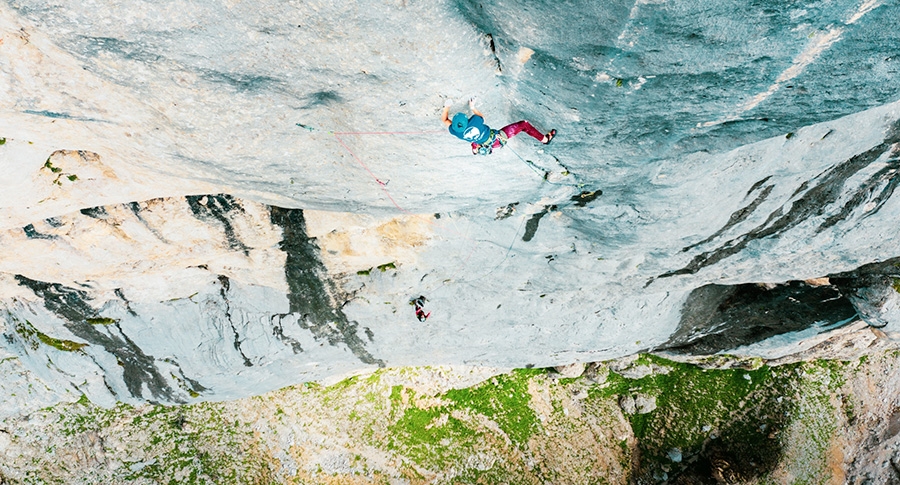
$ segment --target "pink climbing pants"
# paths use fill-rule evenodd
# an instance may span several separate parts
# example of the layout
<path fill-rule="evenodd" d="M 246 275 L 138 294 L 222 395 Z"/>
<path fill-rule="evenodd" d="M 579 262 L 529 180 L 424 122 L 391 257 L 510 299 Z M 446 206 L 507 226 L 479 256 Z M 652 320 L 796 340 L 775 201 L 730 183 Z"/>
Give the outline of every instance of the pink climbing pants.
<path fill-rule="evenodd" d="M 539 141 L 543 140 L 544 135 L 535 128 L 526 120 L 522 120 L 503 127 L 499 130 L 506 134 L 507 138 L 511 138 L 523 131 L 524 131 L 529 135 Z M 495 148 L 501 146 L 499 140 L 495 140 L 491 147 Z"/>

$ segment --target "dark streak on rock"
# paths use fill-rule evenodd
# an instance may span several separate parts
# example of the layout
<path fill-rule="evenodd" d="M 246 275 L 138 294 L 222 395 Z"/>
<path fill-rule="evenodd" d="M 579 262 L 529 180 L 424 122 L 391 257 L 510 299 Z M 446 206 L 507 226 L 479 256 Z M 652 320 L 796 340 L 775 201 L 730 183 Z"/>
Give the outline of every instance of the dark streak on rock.
<path fill-rule="evenodd" d="M 246 367 L 251 367 L 254 365 L 245 354 L 241 348 L 241 344 L 240 335 L 235 326 L 232 317 L 229 298 L 227 294 L 230 288 L 230 279 L 224 275 L 218 275 L 218 280 L 221 286 L 220 295 L 225 306 L 224 310 L 224 314 L 234 336 L 233 347 L 241 356 Z"/>
<path fill-rule="evenodd" d="M 289 291 L 288 297 L 290 313 L 301 315 L 300 326 L 310 331 L 316 340 L 326 340 L 330 345 L 345 344 L 362 363 L 386 366 L 382 360 L 374 358 L 365 348 L 364 342 L 357 333 L 357 323 L 349 321 L 339 307 L 333 304 L 322 277 L 327 274 L 325 268 L 318 256 L 319 250 L 314 239 L 307 236 L 304 217 L 302 210 L 271 207 L 271 222 L 283 228 L 283 239 L 279 245 L 287 255 L 285 270 Z"/>
<path fill-rule="evenodd" d="M 713 234 L 705 239 L 701 241 L 688 246 L 682 249 L 683 253 L 695 247 L 708 243 L 721 235 L 731 228 L 743 221 L 758 208 L 759 205 L 767 199 L 775 185 L 769 185 L 761 192 L 759 196 L 748 205 L 732 213 L 725 225 Z M 754 190 L 752 189 L 748 193 L 748 195 Z"/>
<path fill-rule="evenodd" d="M 585 207 L 589 203 L 593 201 L 597 198 L 603 194 L 602 190 L 597 190 L 593 191 L 583 191 L 579 194 L 571 197 L 570 200 L 573 201 L 575 206 L 580 207 Z"/>
<path fill-rule="evenodd" d="M 79 338 L 102 348 L 116 358 L 123 365 L 123 378 L 127 388 L 133 397 L 147 399 L 142 395 L 145 384 L 151 395 L 150 402 L 182 402 L 156 367 L 153 357 L 145 354 L 142 349 L 120 331 L 120 337 L 104 334 L 86 320 L 100 317 L 97 311 L 88 304 L 89 297 L 85 292 L 58 284 L 33 280 L 21 275 L 15 275 L 16 279 L 20 285 L 29 288 L 44 301 L 45 307 L 65 321 L 64 326 Z"/>
<path fill-rule="evenodd" d="M 142 209 L 141 204 L 137 202 L 130 202 L 125 205 L 145 227 L 149 231 L 158 239 L 166 244 L 170 244 L 170 241 L 165 238 L 159 231 L 148 223 L 141 213 Z"/>
<path fill-rule="evenodd" d="M 47 224 L 51 226 L 51 227 L 58 228 L 63 226 L 63 222 L 59 219 L 55 217 L 51 217 L 44 220 Z"/>
<path fill-rule="evenodd" d="M 863 214 L 862 218 L 868 217 L 878 212 L 885 202 L 890 198 L 900 181 L 900 161 L 896 159 L 890 161 L 889 165 L 872 176 L 862 184 L 845 204 L 838 213 L 828 218 L 816 229 L 817 234 L 845 219 L 857 208 L 865 205 L 870 201 L 875 204 L 872 208 Z M 883 184 L 881 192 L 873 198 L 872 194 Z"/>
<path fill-rule="evenodd" d="M 223 227 L 228 244 L 231 249 L 237 250 L 241 250 L 245 255 L 249 255 L 249 248 L 238 239 L 230 219 L 230 213 L 233 211 L 244 212 L 239 202 L 230 195 L 226 194 L 217 194 L 219 195 L 197 196 L 187 196 L 186 199 L 192 211 L 197 218 L 204 221 L 214 220 L 219 222 Z M 203 204 L 201 202 L 205 198 L 207 203 Z"/>
<path fill-rule="evenodd" d="M 104 220 L 107 218 L 108 214 L 105 208 L 101 206 L 96 206 L 98 207 L 84 208 L 80 210 L 81 215 L 82 214 L 89 217 L 100 220 Z"/>
<path fill-rule="evenodd" d="M 121 299 L 124 302 L 126 310 L 131 316 L 137 317 L 138 315 L 131 307 L 130 302 L 125 296 L 120 287 L 114 290 L 115 295 Z"/>
<path fill-rule="evenodd" d="M 758 181 L 752 185 L 745 196 L 745 197 L 748 196 L 760 187 L 767 181 L 771 178 L 771 175 L 770 175 Z"/>
<path fill-rule="evenodd" d="M 888 135 L 882 143 L 839 164 L 817 177 L 818 182 L 801 197 L 793 202 L 786 214 L 780 208 L 773 212 L 763 224 L 738 237 L 725 242 L 719 248 L 699 254 L 683 268 L 658 275 L 661 278 L 684 274 L 693 274 L 705 267 L 716 263 L 741 251 L 752 241 L 779 235 L 812 218 L 819 217 L 841 196 L 846 181 L 891 149 L 894 144 L 900 142 L 900 121 L 896 121 L 889 131 Z M 853 200 L 838 214 L 825 221 L 829 224 L 833 224 L 845 218 L 856 205 L 862 203 L 862 199 Z M 896 183 L 889 182 L 877 199 L 882 204 L 893 191 Z M 876 186 L 880 176 L 876 174 L 874 183 Z"/>
<path fill-rule="evenodd" d="M 201 393 L 210 389 L 201 384 L 196 380 L 189 377 L 185 374 L 179 363 L 172 358 L 164 358 L 159 360 L 161 360 L 170 364 L 176 367 L 181 379 L 189 384 L 187 387 L 189 391 L 192 391 L 197 393 Z"/>
<path fill-rule="evenodd" d="M 494 62 L 496 71 L 498 74 L 502 73 L 502 66 L 499 58 L 497 52 L 496 46 L 494 40 L 493 34 L 488 33 L 484 36 L 493 57 Z"/>
<path fill-rule="evenodd" d="M 799 194 L 803 192 L 807 189 L 809 185 L 809 181 L 805 181 L 792 193 L 791 198 L 795 197 Z"/>
<path fill-rule="evenodd" d="M 67 113 L 54 112 L 43 110 L 38 111 L 34 110 L 23 110 L 23 113 L 57 119 L 63 119 L 77 121 L 108 123 L 110 123 L 105 120 L 86 117 L 75 116 Z"/>
<path fill-rule="evenodd" d="M 36 230 L 33 224 L 29 224 L 22 228 L 26 235 L 30 239 L 48 239 L 48 240 L 57 238 L 56 236 L 40 233 Z"/>
<path fill-rule="evenodd" d="M 525 232 L 523 236 L 522 240 L 526 242 L 530 241 L 534 236 L 538 228 L 539 222 L 542 217 L 548 213 L 548 207 L 545 207 L 543 210 L 537 213 L 533 214 L 531 218 L 527 222 L 525 228 Z"/>
<path fill-rule="evenodd" d="M 293 353 L 296 354 L 303 352 L 303 349 L 299 341 L 291 337 L 284 334 L 284 328 L 281 320 L 288 315 L 280 314 L 276 314 L 269 319 L 272 326 L 273 335 L 280 340 L 290 345 Z M 276 324 L 276 317 L 278 321 Z"/>
<path fill-rule="evenodd" d="M 196 380 L 189 377 L 185 375 L 181 367 L 176 364 L 178 368 L 181 378 L 189 384 L 190 390 L 199 393 L 210 390 L 201 384 Z"/>

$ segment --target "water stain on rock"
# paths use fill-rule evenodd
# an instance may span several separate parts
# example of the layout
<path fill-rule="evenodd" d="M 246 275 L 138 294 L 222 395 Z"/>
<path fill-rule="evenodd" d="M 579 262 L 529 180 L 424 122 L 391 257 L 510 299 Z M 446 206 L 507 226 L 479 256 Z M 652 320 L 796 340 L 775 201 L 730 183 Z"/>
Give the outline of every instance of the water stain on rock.
<path fill-rule="evenodd" d="M 338 305 L 333 302 L 326 279 L 327 271 L 319 256 L 320 251 L 314 239 L 307 236 L 306 225 L 302 210 L 272 207 L 270 215 L 272 223 L 282 228 L 283 236 L 280 247 L 286 253 L 285 274 L 289 290 L 288 297 L 290 313 L 300 315 L 299 323 L 301 327 L 310 331 L 315 339 L 324 341 L 333 346 L 344 344 L 362 363 L 384 366 L 384 361 L 375 358 L 366 350 L 364 342 L 357 332 L 358 323 L 350 321 Z"/>
<path fill-rule="evenodd" d="M 246 255 L 249 255 L 249 247 L 244 244 L 238 237 L 234 229 L 231 212 L 244 212 L 243 208 L 237 200 L 233 196 L 226 194 L 219 194 L 217 195 L 191 196 L 186 197 L 189 206 L 195 217 L 203 221 L 215 221 L 221 224 L 224 231 L 226 240 L 230 248 L 241 251 Z"/>
<path fill-rule="evenodd" d="M 571 197 L 571 199 L 576 207 L 585 207 L 589 203 L 593 201 L 603 194 L 602 190 L 598 190 L 592 191 L 583 191 L 579 194 Z"/>
<path fill-rule="evenodd" d="M 313 92 L 306 96 L 307 104 L 302 107 L 304 109 L 308 109 L 320 106 L 328 106 L 340 103 L 344 100 L 336 91 L 330 90 L 322 90 L 324 91 Z"/>
<path fill-rule="evenodd" d="M 269 90 L 282 84 L 282 81 L 269 76 L 234 72 L 223 72 L 215 70 L 206 69 L 199 72 L 200 77 L 210 82 L 227 86 L 239 93 L 256 93 Z"/>
<path fill-rule="evenodd" d="M 826 212 L 845 194 L 845 186 L 852 177 L 887 153 L 893 158 L 893 146 L 900 141 L 900 121 L 893 124 L 883 142 L 842 162 L 814 179 L 809 189 L 790 204 L 786 204 L 774 210 L 762 224 L 741 235 L 723 243 L 717 248 L 702 253 L 696 256 L 683 268 L 660 274 L 659 278 L 696 273 L 702 268 L 710 266 L 739 253 L 754 241 L 776 237 L 807 221 L 825 216 Z M 873 205 L 866 216 L 877 211 L 888 199 L 895 189 L 900 169 L 896 159 L 891 159 L 888 166 L 869 178 L 834 215 L 828 216 L 818 228 L 817 233 L 847 219 L 854 210 L 865 204 Z M 757 207 L 752 203 L 731 216 L 744 217 Z M 878 186 L 883 186 L 878 195 L 872 196 Z M 712 240 L 721 230 L 706 240 Z M 730 220 L 724 229 L 732 225 Z"/>
<path fill-rule="evenodd" d="M 123 380 L 132 397 L 145 399 L 151 402 L 184 402 L 174 390 L 156 366 L 154 357 L 147 354 L 116 325 L 119 334 L 98 330 L 97 326 L 91 324 L 88 320 L 101 318 L 97 311 L 88 303 L 90 299 L 86 292 L 59 284 L 33 280 L 21 275 L 15 275 L 16 280 L 21 286 L 29 288 L 39 297 L 43 299 L 45 307 L 64 321 L 64 326 L 76 336 L 92 345 L 100 347 L 116 358 L 123 368 Z M 144 394 L 149 391 L 149 396 Z"/>
<path fill-rule="evenodd" d="M 525 232 L 523 236 L 522 240 L 526 242 L 530 241 L 536 233 L 541 218 L 547 214 L 550 207 L 545 207 L 543 210 L 537 213 L 533 214 L 531 218 L 527 222 L 525 228 Z"/>

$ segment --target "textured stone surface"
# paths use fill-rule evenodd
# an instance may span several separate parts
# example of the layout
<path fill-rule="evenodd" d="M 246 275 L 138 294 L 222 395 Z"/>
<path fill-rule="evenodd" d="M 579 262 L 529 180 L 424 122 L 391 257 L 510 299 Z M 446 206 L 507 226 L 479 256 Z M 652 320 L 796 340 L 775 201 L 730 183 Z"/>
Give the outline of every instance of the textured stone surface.
<path fill-rule="evenodd" d="M 776 358 L 795 351 L 797 342 L 848 323 L 854 311 L 873 303 L 890 331 L 896 312 L 853 283 L 831 286 L 796 282 L 842 274 L 898 256 L 894 236 L 900 205 L 894 193 L 900 168 L 900 63 L 895 4 L 875 0 L 788 6 L 731 2 L 524 2 L 515 6 L 472 2 L 172 2 L 160 5 L 137 1 L 64 3 L 20 0 L 0 4 L 0 124 L 0 245 L 7 256 L 0 261 L 5 412 L 15 413 L 85 394 L 98 403 L 235 398 L 301 381 L 333 378 L 381 366 L 453 364 L 506 368 L 592 362 L 665 346 L 707 352 L 742 349 Z M 444 98 L 460 111 L 472 95 L 494 128 L 521 118 L 561 133 L 548 148 L 522 134 L 487 158 L 477 158 L 439 122 Z M 758 321 L 757 331 L 741 331 L 749 315 L 776 303 L 783 318 Z M 430 319 L 418 322 L 409 301 L 425 295 Z M 892 295 L 882 281 L 877 299 Z M 719 305 L 732 296 L 740 306 Z"/>
<path fill-rule="evenodd" d="M 898 355 L 894 352 L 877 352 L 849 362 L 814 360 L 775 366 L 723 356 L 705 369 L 644 355 L 621 362 L 595 363 L 590 367 L 611 377 L 604 384 L 585 377 L 558 380 L 551 371 L 527 370 L 495 375 L 481 368 L 445 367 L 390 369 L 348 379 L 328 387 L 312 384 L 293 386 L 251 398 L 177 406 L 120 404 L 108 410 L 83 401 L 52 406 L 24 416 L 0 418 L 0 478 L 9 483 L 52 482 L 130 484 L 173 480 L 239 483 L 442 484 L 465 483 L 657 483 L 667 476 L 670 483 L 892 483 L 897 480 L 897 453 L 900 431 Z M 669 374 L 632 378 L 619 376 L 608 368 L 650 363 L 670 370 Z"/>

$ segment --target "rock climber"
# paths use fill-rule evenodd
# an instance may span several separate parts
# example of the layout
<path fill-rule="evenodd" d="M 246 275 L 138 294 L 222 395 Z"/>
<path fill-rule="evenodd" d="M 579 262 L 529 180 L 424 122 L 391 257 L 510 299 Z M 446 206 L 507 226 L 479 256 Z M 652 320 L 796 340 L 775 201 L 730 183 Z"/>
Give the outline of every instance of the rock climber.
<path fill-rule="evenodd" d="M 425 313 L 424 306 L 427 300 L 424 296 L 420 296 L 416 298 L 411 300 L 409 304 L 414 305 L 415 310 L 415 314 L 417 318 L 420 322 L 425 322 L 431 313 L 429 312 Z"/>
<path fill-rule="evenodd" d="M 556 135 L 556 130 L 552 129 L 547 134 L 542 134 L 527 121 L 523 120 L 505 126 L 499 130 L 490 129 L 484 122 L 484 115 L 476 109 L 474 99 L 469 99 L 469 106 L 473 114 L 470 118 L 463 113 L 456 113 L 451 120 L 448 113 L 453 101 L 447 100 L 442 112 L 442 119 L 445 125 L 449 127 L 450 133 L 461 139 L 471 143 L 473 155 L 490 155 L 493 149 L 504 146 L 510 138 L 523 131 L 545 145 L 550 143 Z"/>

